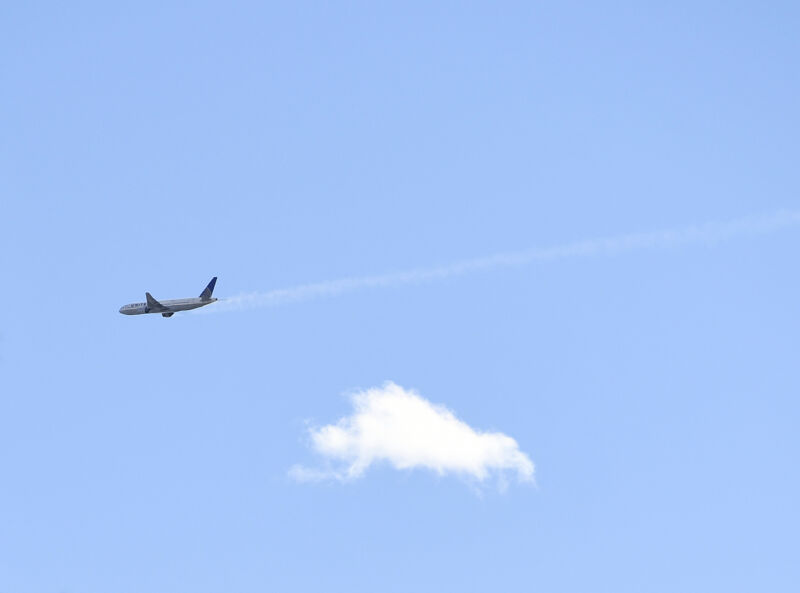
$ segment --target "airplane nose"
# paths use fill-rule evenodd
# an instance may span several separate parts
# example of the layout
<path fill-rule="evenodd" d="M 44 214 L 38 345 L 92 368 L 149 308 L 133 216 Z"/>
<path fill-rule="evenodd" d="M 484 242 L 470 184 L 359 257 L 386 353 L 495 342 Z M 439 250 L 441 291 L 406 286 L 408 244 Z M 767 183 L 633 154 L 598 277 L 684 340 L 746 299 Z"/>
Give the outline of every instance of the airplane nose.
<path fill-rule="evenodd" d="M 119 312 L 119 313 L 123 313 L 123 307 L 120 307 Z"/>

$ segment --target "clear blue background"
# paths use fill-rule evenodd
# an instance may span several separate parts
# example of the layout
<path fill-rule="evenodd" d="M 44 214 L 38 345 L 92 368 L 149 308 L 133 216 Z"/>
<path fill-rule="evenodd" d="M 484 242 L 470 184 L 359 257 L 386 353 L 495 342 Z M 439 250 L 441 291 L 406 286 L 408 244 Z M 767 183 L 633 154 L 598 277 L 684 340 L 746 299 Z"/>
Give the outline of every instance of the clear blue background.
<path fill-rule="evenodd" d="M 116 309 L 150 291 L 158 298 L 194 297 L 214 274 L 220 297 L 354 275 L 384 273 L 506 251 L 770 212 L 798 206 L 800 14 L 795 3 L 535 3 L 151 4 L 6 2 L 0 10 L 0 237 L 3 304 L 0 313 L 0 592 L 268 591 L 795 591 L 798 581 L 800 291 L 797 228 L 717 244 L 553 262 L 235 314 L 124 317 Z M 537 484 L 485 489 L 482 497 L 460 479 L 377 467 L 356 483 L 296 484 L 286 474 L 293 463 L 316 464 L 305 438 L 306 421 L 332 422 L 350 411 L 344 392 L 392 380 L 452 409 L 472 427 L 509 433 L 537 465 Z"/>

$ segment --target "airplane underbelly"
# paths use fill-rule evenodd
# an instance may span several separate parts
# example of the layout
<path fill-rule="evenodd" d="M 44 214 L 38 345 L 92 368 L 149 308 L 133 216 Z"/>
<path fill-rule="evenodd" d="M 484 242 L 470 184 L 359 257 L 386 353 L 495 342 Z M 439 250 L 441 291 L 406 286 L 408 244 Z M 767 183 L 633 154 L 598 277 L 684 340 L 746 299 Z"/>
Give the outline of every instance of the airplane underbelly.
<path fill-rule="evenodd" d="M 196 308 L 200 306 L 199 304 L 172 304 L 168 305 L 164 305 L 169 309 L 167 310 L 175 312 L 182 311 L 191 310 Z"/>

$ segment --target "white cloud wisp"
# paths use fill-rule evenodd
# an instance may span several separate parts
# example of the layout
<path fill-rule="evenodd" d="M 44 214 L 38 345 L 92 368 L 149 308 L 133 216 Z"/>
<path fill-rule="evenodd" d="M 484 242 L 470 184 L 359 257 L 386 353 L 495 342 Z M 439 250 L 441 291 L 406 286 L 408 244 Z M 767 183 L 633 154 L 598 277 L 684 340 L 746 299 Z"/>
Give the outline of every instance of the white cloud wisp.
<path fill-rule="evenodd" d="M 309 430 L 312 448 L 327 460 L 327 468 L 322 470 L 295 465 L 288 473 L 297 481 L 314 481 L 328 479 L 346 480 L 361 477 L 372 464 L 387 462 L 397 469 L 427 468 L 441 475 L 452 474 L 483 482 L 495 475 L 502 486 L 510 473 L 515 475 L 520 482 L 533 482 L 534 464 L 511 437 L 498 432 L 479 432 L 460 420 L 447 408 L 432 403 L 413 391 L 389 382 L 381 386 L 351 395 L 354 412 L 335 423 Z"/>
<path fill-rule="evenodd" d="M 296 302 L 336 296 L 346 293 L 373 288 L 387 288 L 422 283 L 496 269 L 519 267 L 539 262 L 602 256 L 641 250 L 674 248 L 694 244 L 710 244 L 739 237 L 766 234 L 785 228 L 800 225 L 800 210 L 784 210 L 762 215 L 652 232 L 635 233 L 600 239 L 582 241 L 556 246 L 504 253 L 460 261 L 439 267 L 419 268 L 398 272 L 368 276 L 357 276 L 275 290 L 242 294 L 220 300 L 215 306 L 201 309 L 200 313 L 228 312 L 275 306 Z"/>

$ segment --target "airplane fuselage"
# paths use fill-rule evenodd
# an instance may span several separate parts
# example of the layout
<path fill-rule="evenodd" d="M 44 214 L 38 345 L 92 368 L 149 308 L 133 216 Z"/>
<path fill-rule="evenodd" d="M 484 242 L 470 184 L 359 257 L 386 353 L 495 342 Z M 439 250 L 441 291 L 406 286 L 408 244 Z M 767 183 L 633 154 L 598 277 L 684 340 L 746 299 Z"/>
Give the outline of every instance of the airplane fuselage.
<path fill-rule="evenodd" d="M 166 308 L 166 312 L 176 312 L 195 309 L 212 303 L 218 301 L 217 297 L 206 300 L 199 298 L 187 298 L 183 299 L 163 300 L 159 302 Z M 128 315 L 152 314 L 165 312 L 164 309 L 152 310 L 143 302 L 141 303 L 133 303 L 125 305 L 119 309 L 120 313 Z"/>

